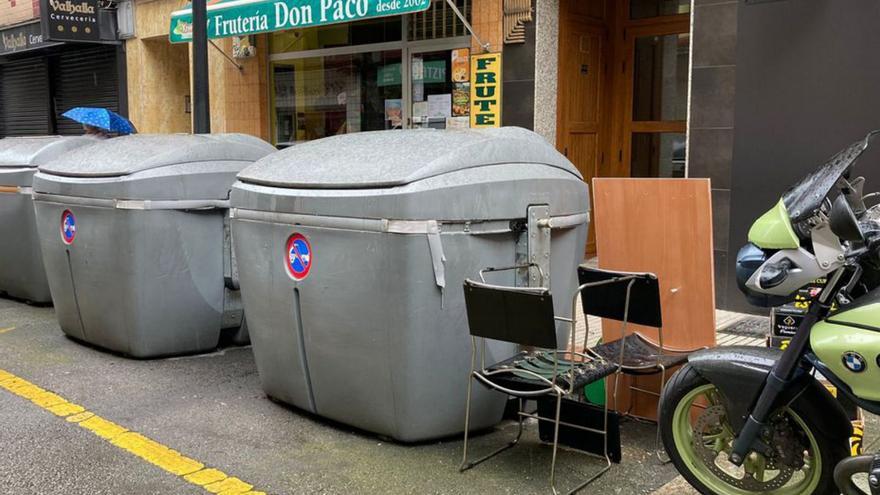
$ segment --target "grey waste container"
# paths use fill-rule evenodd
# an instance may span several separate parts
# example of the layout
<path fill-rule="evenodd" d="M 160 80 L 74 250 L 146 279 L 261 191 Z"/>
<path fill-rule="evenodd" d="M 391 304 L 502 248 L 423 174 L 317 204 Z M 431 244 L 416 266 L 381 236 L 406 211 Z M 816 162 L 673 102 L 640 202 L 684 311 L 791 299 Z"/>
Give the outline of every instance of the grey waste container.
<path fill-rule="evenodd" d="M 461 283 L 484 267 L 511 265 L 531 257 L 543 268 L 554 291 L 567 295 L 576 285 L 575 269 L 583 258 L 589 215 L 588 189 L 572 164 L 537 135 L 518 127 L 480 131 L 383 131 L 337 136 L 303 144 L 270 155 L 241 172 L 232 192 L 232 228 L 253 349 L 263 388 L 268 395 L 322 416 L 402 441 L 418 441 L 462 432 L 470 348 Z M 505 400 L 499 394 L 481 389 L 474 396 L 473 428 L 487 427 L 501 419 Z M 496 342 L 488 348 L 487 362 L 511 356 L 516 350 L 510 345 Z M 503 283 L 529 284 L 530 274 L 510 272 L 491 279 Z M 568 311 L 571 303 L 564 296 L 556 299 L 560 311 Z M 532 270 L 533 284 L 540 285 L 537 268 Z M 567 328 L 560 326 L 560 338 L 567 336 Z"/>
<path fill-rule="evenodd" d="M 258 138 L 236 134 L 182 135 L 134 135 L 115 138 L 72 151 L 40 168 L 34 179 L 34 204 L 44 263 L 60 326 L 67 335 L 109 350 L 140 358 L 199 352 L 215 348 L 223 328 L 235 333 L 240 326 L 238 340 L 245 340 L 237 278 L 228 231 L 228 193 L 238 171 L 275 149 Z"/>
<path fill-rule="evenodd" d="M 42 136 L 38 137 L 11 137 L 0 139 L 0 233 L 0 287 L 0 292 L 13 297 L 37 303 L 51 302 L 51 297 L 43 266 L 36 229 L 31 191 L 33 177 L 38 167 L 74 148 L 94 143 L 93 139 L 82 137 Z"/>

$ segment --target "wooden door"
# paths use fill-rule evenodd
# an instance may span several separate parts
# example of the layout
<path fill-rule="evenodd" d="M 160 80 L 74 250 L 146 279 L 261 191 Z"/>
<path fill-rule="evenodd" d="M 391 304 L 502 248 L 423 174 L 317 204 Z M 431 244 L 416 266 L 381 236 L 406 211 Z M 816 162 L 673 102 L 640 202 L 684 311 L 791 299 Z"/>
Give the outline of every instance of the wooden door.
<path fill-rule="evenodd" d="M 601 95 L 605 85 L 606 65 L 607 30 L 604 25 L 586 20 L 580 16 L 563 16 L 560 25 L 557 115 L 557 147 L 579 169 L 587 185 L 596 176 L 599 163 L 604 157 L 603 148 L 602 117 L 604 113 Z M 596 248 L 594 227 L 591 222 L 586 253 L 594 253 Z"/>

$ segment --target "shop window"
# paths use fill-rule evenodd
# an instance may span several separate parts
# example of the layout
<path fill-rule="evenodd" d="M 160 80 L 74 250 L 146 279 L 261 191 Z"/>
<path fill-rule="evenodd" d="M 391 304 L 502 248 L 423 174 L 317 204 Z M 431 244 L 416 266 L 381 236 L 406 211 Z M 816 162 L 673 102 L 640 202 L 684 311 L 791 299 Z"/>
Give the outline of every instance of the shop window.
<path fill-rule="evenodd" d="M 643 36 L 635 39 L 633 93 L 633 121 L 669 121 L 686 119 L 689 69 L 689 33 L 682 33 L 660 36 Z"/>
<path fill-rule="evenodd" d="M 629 5 L 630 19 L 641 19 L 653 17 L 672 15 L 685 14 L 690 12 L 691 0 L 630 0 Z"/>
<path fill-rule="evenodd" d="M 408 39 L 415 41 L 462 36 L 469 36 L 467 29 L 449 5 L 446 0 L 434 0 L 430 8 L 423 12 L 411 15 L 409 19 L 409 26 Z M 476 0 L 455 0 L 455 5 L 470 23 L 472 3 Z"/>
<path fill-rule="evenodd" d="M 686 138 L 684 133 L 675 133 L 666 132 L 662 133 L 632 133 L 631 172 L 631 177 L 647 177 L 680 178 L 685 176 Z"/>
<path fill-rule="evenodd" d="M 411 121 L 412 127 L 421 128 L 429 127 L 442 129 L 456 127 L 469 127 L 469 82 L 468 63 L 469 49 L 444 50 L 416 53 L 411 56 L 412 89 Z"/>
<path fill-rule="evenodd" d="M 273 67 L 274 93 L 274 139 L 280 148 L 301 142 L 344 133 L 400 128 L 403 123 L 401 61 L 401 50 L 303 58 L 274 62 Z"/>
<path fill-rule="evenodd" d="M 303 29 L 295 29 L 271 33 L 269 47 L 272 54 L 376 43 L 402 41 L 402 21 L 400 16 L 393 16 L 384 18 L 366 20 L 352 23 L 336 24 Z"/>

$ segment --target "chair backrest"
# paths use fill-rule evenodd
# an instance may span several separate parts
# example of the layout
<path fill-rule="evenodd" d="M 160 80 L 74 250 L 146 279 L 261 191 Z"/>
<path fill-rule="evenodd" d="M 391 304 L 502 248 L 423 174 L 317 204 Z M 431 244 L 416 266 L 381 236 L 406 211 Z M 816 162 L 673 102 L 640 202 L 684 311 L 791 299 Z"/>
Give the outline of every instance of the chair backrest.
<path fill-rule="evenodd" d="M 633 284 L 630 293 L 630 299 L 627 322 L 657 328 L 662 328 L 662 319 L 660 301 L 659 281 L 655 275 L 648 273 L 615 272 L 580 266 L 578 270 L 579 285 L 601 282 L 609 282 L 581 289 L 582 308 L 585 314 L 620 321 L 624 319 L 627 286 L 632 280 Z"/>
<path fill-rule="evenodd" d="M 553 300 L 548 288 L 525 288 L 496 286 L 467 279 L 464 284 L 464 291 L 469 329 L 472 336 L 487 338 L 528 346 L 557 349 L 556 327 L 554 317 Z"/>

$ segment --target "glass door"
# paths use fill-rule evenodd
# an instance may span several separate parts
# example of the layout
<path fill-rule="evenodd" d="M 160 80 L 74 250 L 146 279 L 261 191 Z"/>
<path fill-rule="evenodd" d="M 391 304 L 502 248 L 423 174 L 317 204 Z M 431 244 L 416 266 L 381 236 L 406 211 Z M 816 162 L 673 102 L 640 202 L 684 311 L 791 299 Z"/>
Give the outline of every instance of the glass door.
<path fill-rule="evenodd" d="M 423 49 L 411 50 L 409 58 L 409 114 L 407 120 L 411 128 L 434 128 L 438 129 L 467 128 L 469 124 L 469 97 L 470 93 L 469 72 L 469 49 L 456 42 L 457 47 L 453 48 L 432 49 L 430 46 Z"/>
<path fill-rule="evenodd" d="M 628 59 L 625 65 L 629 87 L 628 94 L 628 107 L 625 114 L 623 151 L 626 163 L 630 163 L 630 177 L 686 177 L 685 160 L 690 49 L 689 16 L 685 14 L 665 17 L 662 22 L 652 23 L 642 20 L 627 29 L 625 38 L 628 44 Z"/>

